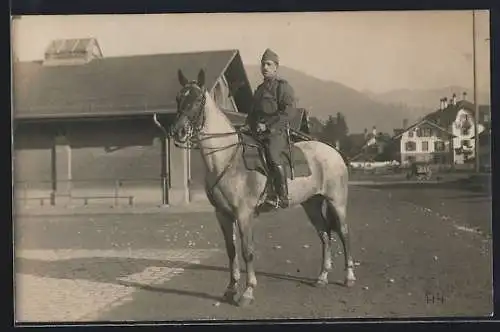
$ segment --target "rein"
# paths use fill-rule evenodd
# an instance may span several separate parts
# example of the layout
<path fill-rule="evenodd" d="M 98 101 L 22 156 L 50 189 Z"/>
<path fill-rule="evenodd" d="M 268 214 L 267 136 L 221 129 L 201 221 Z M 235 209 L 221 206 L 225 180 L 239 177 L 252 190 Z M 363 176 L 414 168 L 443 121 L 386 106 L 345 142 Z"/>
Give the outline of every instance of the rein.
<path fill-rule="evenodd" d="M 258 147 L 258 145 L 243 142 L 241 135 L 242 131 L 238 129 L 232 132 L 216 133 L 209 134 L 203 133 L 203 128 L 205 127 L 206 117 L 205 112 L 206 102 L 206 98 L 204 95 L 197 116 L 196 114 L 195 119 L 190 119 L 188 118 L 191 123 L 195 122 L 196 126 L 191 126 L 197 133 L 198 138 L 194 139 L 192 133 L 185 142 L 179 142 L 174 139 L 174 144 L 176 147 L 188 150 L 201 149 L 198 144 L 205 140 L 216 138 L 238 135 L 238 142 L 225 146 L 206 148 L 203 149 L 213 149 L 206 154 L 212 154 L 237 146 L 224 168 L 217 176 L 213 185 L 207 188 L 207 191 L 212 192 L 214 188 L 233 165 L 235 159 L 242 146 L 249 146 Z M 167 137 L 168 133 L 158 120 L 155 113 L 154 118 L 155 124 L 159 127 Z"/>

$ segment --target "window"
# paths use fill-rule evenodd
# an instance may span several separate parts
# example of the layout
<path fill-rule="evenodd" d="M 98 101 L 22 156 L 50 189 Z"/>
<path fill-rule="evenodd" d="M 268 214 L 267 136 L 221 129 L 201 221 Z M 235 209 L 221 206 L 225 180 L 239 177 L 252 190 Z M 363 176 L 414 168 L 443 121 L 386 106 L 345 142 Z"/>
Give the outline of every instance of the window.
<path fill-rule="evenodd" d="M 463 126 L 461 129 L 461 135 L 469 135 L 470 133 L 470 127 L 466 126 Z"/>
<path fill-rule="evenodd" d="M 413 130 L 410 130 L 408 133 L 408 137 L 413 138 L 414 137 L 414 133 Z"/>
<path fill-rule="evenodd" d="M 429 143 L 427 141 L 423 141 L 422 144 L 422 151 L 428 151 L 429 147 Z"/>
<path fill-rule="evenodd" d="M 416 143 L 412 141 L 407 141 L 409 142 L 406 142 L 405 146 L 405 150 L 408 151 L 415 151 L 416 149 Z"/>
<path fill-rule="evenodd" d="M 462 140 L 461 145 L 469 148 L 471 147 L 470 140 Z"/>
<path fill-rule="evenodd" d="M 426 137 L 431 137 L 432 135 L 432 129 L 430 128 L 424 128 L 423 131 L 423 136 Z"/>
<path fill-rule="evenodd" d="M 422 129 L 418 128 L 416 132 L 417 137 L 422 137 Z"/>
<path fill-rule="evenodd" d="M 445 151 L 445 145 L 443 141 L 436 141 L 434 144 L 434 150 L 437 152 L 441 152 Z"/>

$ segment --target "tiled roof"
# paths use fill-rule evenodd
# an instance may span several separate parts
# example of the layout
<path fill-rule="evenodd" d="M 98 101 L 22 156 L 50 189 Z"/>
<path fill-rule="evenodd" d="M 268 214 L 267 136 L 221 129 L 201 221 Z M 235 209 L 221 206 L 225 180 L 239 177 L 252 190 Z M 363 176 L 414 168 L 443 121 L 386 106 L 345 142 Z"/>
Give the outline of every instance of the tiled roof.
<path fill-rule="evenodd" d="M 85 52 L 93 40 L 92 38 L 84 38 L 80 39 L 60 39 L 52 41 L 45 53 L 46 55 L 61 54 L 72 53 Z"/>
<path fill-rule="evenodd" d="M 19 119 L 122 115 L 153 112 L 160 110 L 166 111 L 175 109 L 175 97 L 180 87 L 176 70 L 181 69 L 189 79 L 195 79 L 200 69 L 205 69 L 207 87 L 211 89 L 220 75 L 231 66 L 228 79 L 239 80 L 235 98 L 241 111 L 250 103 L 241 101 L 251 99 L 252 93 L 238 50 L 227 50 L 192 53 L 145 55 L 96 59 L 87 64 L 70 66 L 45 66 L 40 62 L 24 62 L 14 63 L 13 82 L 14 118 Z"/>
<path fill-rule="evenodd" d="M 403 135 L 403 133 L 404 133 L 413 128 L 423 124 L 427 124 L 441 131 L 446 133 L 451 136 L 455 136 L 445 128 L 426 118 L 424 118 L 424 119 L 407 128 L 403 131 L 400 132 L 396 135 L 391 138 L 393 139 L 397 139 Z"/>
<path fill-rule="evenodd" d="M 405 129 L 399 128 L 393 130 L 394 132 L 394 136 L 397 136 L 401 134 L 405 131 Z"/>
<path fill-rule="evenodd" d="M 365 134 L 361 133 L 356 133 L 358 134 L 349 134 L 348 136 L 353 146 L 361 147 L 364 146 L 367 140 Z"/>
<path fill-rule="evenodd" d="M 439 125 L 440 127 L 447 128 L 455 121 L 457 114 L 461 109 L 465 109 L 470 111 L 474 111 L 474 104 L 465 100 L 457 101 L 456 105 L 449 104 L 448 107 L 442 110 L 437 110 L 431 113 L 424 117 L 424 119 L 431 121 Z M 479 105 L 479 115 L 480 113 L 479 122 L 482 123 L 483 118 L 482 114 L 490 112 L 490 107 L 486 105 Z"/>

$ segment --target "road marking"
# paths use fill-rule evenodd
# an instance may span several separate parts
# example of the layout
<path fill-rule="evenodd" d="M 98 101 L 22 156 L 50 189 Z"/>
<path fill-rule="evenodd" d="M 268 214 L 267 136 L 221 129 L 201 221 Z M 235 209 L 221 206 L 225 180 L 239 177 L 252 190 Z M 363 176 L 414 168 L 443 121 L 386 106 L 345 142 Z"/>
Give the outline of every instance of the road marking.
<path fill-rule="evenodd" d="M 15 285 L 15 316 L 17 322 L 45 322 L 90 321 L 96 320 L 106 311 L 131 301 L 134 293 L 138 291 L 138 287 L 162 284 L 183 273 L 185 267 L 191 264 L 199 264 L 201 260 L 212 256 L 217 250 L 132 250 L 16 250 L 17 263 Z M 29 271 L 29 264 L 38 265 L 28 274 L 22 273 L 24 264 Z M 169 260 L 169 267 L 159 266 L 162 260 Z M 55 267 L 50 267 L 50 263 L 57 263 L 57 272 Z M 152 265 L 147 265 L 149 259 Z M 118 261 L 111 260 L 122 258 Z M 91 259 L 85 262 L 85 258 Z M 110 262 L 103 260 L 108 258 Z"/>
<path fill-rule="evenodd" d="M 482 235 L 483 233 L 477 229 L 474 229 L 466 226 L 462 226 L 460 225 L 454 224 L 454 227 L 458 230 L 467 232 L 471 233 L 480 234 Z"/>
<path fill-rule="evenodd" d="M 472 228 L 462 225 L 459 224 L 455 218 L 445 215 L 441 214 L 438 212 L 428 208 L 419 205 L 409 201 L 404 200 L 400 200 L 406 203 L 421 211 L 422 212 L 426 212 L 432 214 L 433 214 L 440 219 L 446 221 L 451 221 L 451 225 L 457 230 L 484 236 L 485 234 L 480 229 L 476 228 Z"/>

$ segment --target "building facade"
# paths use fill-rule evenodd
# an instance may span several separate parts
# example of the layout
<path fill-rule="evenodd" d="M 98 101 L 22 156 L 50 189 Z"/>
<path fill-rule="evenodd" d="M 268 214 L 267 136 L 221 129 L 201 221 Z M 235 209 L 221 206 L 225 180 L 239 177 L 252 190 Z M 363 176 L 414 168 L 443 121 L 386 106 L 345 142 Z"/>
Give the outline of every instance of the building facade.
<path fill-rule="evenodd" d="M 452 135 L 446 130 L 429 121 L 424 120 L 409 128 L 399 135 L 401 164 L 407 164 L 413 162 L 428 162 L 442 164 L 451 163 L 453 159 L 452 150 Z"/>
<path fill-rule="evenodd" d="M 401 163 L 406 164 L 412 161 L 419 161 L 440 164 L 451 164 L 460 165 L 468 163 L 475 159 L 475 135 L 482 132 L 488 124 L 490 120 L 490 108 L 486 106 L 480 106 L 480 117 L 478 120 L 478 127 L 476 131 L 474 116 L 474 105 L 465 100 L 457 101 L 454 94 L 449 105 L 446 98 L 442 98 L 440 108 L 436 111 L 427 115 L 421 120 L 415 124 L 399 132 L 394 138 L 400 141 L 400 145 Z"/>
<path fill-rule="evenodd" d="M 36 205 L 43 198 L 57 205 L 92 203 L 142 203 L 178 205 L 189 203 L 191 199 L 189 187 L 195 165 L 188 150 L 179 148 L 155 126 L 152 117 L 156 113 L 166 127 L 172 122 L 176 112 L 175 97 L 180 88 L 177 77 L 177 70 L 182 69 L 188 77 L 195 77 L 201 67 L 206 71 L 206 85 L 213 98 L 235 123 L 244 119 L 252 98 L 252 92 L 238 50 L 176 54 L 163 54 L 104 58 L 96 39 L 55 40 L 48 46 L 44 59 L 40 61 L 15 63 L 13 75 L 14 97 L 14 154 L 13 163 L 16 197 L 25 203 L 33 201 Z"/>
<path fill-rule="evenodd" d="M 188 78 L 194 78 L 202 67 L 205 71 L 207 88 L 214 100 L 235 126 L 243 123 L 251 106 L 253 94 L 239 52 L 235 50 L 172 54 L 161 54 L 105 58 L 96 39 L 72 39 L 51 42 L 42 61 L 16 62 L 13 66 L 14 157 L 13 162 L 16 201 L 20 204 L 38 204 L 42 202 L 58 205 L 107 204 L 155 204 L 182 205 L 205 197 L 202 187 L 204 168 L 199 151 L 180 148 L 154 124 L 152 115 L 156 114 L 166 128 L 174 120 L 176 112 L 176 96 L 180 88 L 176 71 L 181 68 Z"/>

